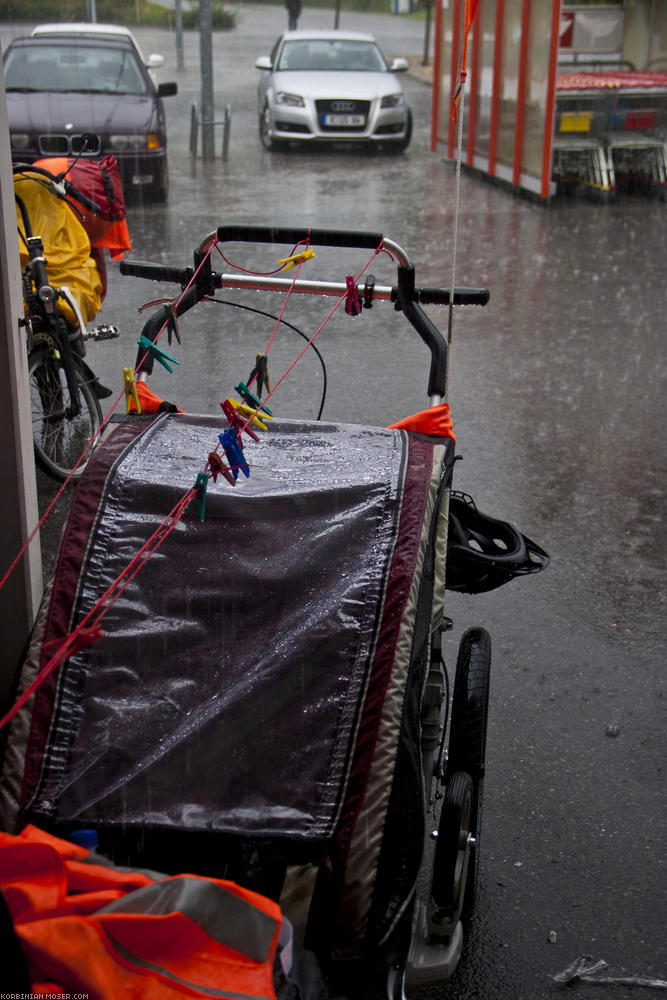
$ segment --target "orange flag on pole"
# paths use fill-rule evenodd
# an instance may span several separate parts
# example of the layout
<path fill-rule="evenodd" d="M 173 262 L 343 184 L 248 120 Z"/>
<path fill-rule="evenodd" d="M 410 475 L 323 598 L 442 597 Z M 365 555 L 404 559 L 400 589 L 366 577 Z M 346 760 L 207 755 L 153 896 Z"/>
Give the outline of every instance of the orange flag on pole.
<path fill-rule="evenodd" d="M 457 110 L 461 92 L 467 77 L 467 54 L 469 34 L 479 6 L 479 0 L 465 0 L 464 19 L 464 28 L 457 86 L 452 101 L 452 119 L 456 119 Z"/>

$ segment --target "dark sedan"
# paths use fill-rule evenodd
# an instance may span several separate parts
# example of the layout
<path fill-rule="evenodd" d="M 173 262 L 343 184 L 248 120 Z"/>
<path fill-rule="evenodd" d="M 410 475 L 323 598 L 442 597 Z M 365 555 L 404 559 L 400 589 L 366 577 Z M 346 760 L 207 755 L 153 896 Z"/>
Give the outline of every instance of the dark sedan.
<path fill-rule="evenodd" d="M 44 157 L 78 155 L 100 157 L 112 152 L 118 161 L 126 195 L 143 188 L 152 199 L 166 200 L 168 191 L 167 137 L 163 98 L 177 93 L 177 83 L 155 84 L 130 42 L 123 38 L 93 39 L 62 35 L 57 38 L 39 37 L 16 39 L 6 49 L 3 60 L 13 162 L 31 163 Z"/>

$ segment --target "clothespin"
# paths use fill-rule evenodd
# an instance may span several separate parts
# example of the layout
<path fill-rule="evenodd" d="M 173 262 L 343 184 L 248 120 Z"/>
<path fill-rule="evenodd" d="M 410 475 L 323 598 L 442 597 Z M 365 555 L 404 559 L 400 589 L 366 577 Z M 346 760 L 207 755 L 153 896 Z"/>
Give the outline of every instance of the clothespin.
<path fill-rule="evenodd" d="M 43 644 L 43 649 L 46 650 L 52 647 L 56 647 L 60 648 L 68 643 L 67 657 L 75 655 L 83 649 L 107 635 L 99 623 L 97 623 L 87 628 L 81 629 L 72 634 L 72 636 L 51 640 Z"/>
<path fill-rule="evenodd" d="M 258 418 L 256 410 L 247 405 L 232 398 L 228 398 L 228 402 L 242 415 L 261 430 L 267 430 L 267 424 L 262 421 L 271 421 L 273 417 L 267 415 L 265 411 L 261 411 L 262 420 Z"/>
<path fill-rule="evenodd" d="M 126 413 L 131 413 L 131 403 L 133 403 L 137 414 L 141 414 L 141 407 L 139 402 L 134 369 L 127 367 L 123 367 L 123 374 L 126 402 Z"/>
<path fill-rule="evenodd" d="M 236 480 L 238 477 L 239 468 L 247 478 L 250 474 L 247 462 L 235 428 L 231 427 L 224 431 L 218 436 L 228 461 L 230 463 L 231 471 Z"/>
<path fill-rule="evenodd" d="M 173 302 L 170 302 L 164 306 L 168 314 L 167 323 L 167 336 L 169 347 L 172 343 L 172 333 L 180 346 L 181 340 L 178 328 L 178 324 L 175 306 Z"/>
<path fill-rule="evenodd" d="M 229 422 L 230 427 L 235 428 L 238 436 L 239 442 L 242 446 L 241 430 L 247 431 L 253 440 L 259 442 L 259 437 L 251 428 L 244 419 L 242 415 L 236 410 L 229 400 L 219 403 Z"/>
<path fill-rule="evenodd" d="M 199 504 L 200 521 L 203 522 L 205 518 L 205 509 L 208 479 L 208 474 L 201 470 L 197 475 L 196 480 L 194 485 L 195 493 L 186 510 L 189 510 L 193 503 L 198 500 Z"/>
<path fill-rule="evenodd" d="M 265 412 L 269 417 L 273 416 L 272 412 L 268 407 L 261 403 L 260 399 L 251 391 L 245 383 L 241 382 L 235 386 L 235 389 L 248 405 L 252 406 L 256 410 L 263 411 L 259 413 L 261 417 Z"/>
<path fill-rule="evenodd" d="M 256 356 L 256 362 L 251 372 L 247 381 L 250 386 L 256 377 L 257 396 L 261 398 L 263 387 L 269 394 L 271 390 L 268 369 L 268 356 L 264 353 L 258 353 Z"/>
<path fill-rule="evenodd" d="M 345 312 L 354 317 L 359 315 L 361 311 L 356 285 L 356 281 L 352 275 L 346 275 L 347 292 L 345 306 Z"/>
<path fill-rule="evenodd" d="M 370 274 L 365 278 L 363 298 L 363 308 L 368 309 L 372 308 L 375 283 L 375 276 Z"/>
<path fill-rule="evenodd" d="M 303 251 L 299 252 L 277 261 L 278 265 L 283 265 L 282 269 L 286 270 L 316 256 L 315 252 L 312 249 L 308 248 Z"/>
<path fill-rule="evenodd" d="M 141 348 L 150 352 L 153 356 L 169 373 L 173 373 L 173 369 L 169 362 L 180 366 L 180 361 L 176 359 L 163 350 L 143 335 L 142 335 L 137 343 Z"/>
<path fill-rule="evenodd" d="M 218 474 L 222 474 L 227 481 L 234 487 L 236 484 L 236 480 L 228 466 L 222 460 L 220 456 L 217 452 L 213 451 L 208 454 L 208 462 L 214 482 L 216 484 Z"/>

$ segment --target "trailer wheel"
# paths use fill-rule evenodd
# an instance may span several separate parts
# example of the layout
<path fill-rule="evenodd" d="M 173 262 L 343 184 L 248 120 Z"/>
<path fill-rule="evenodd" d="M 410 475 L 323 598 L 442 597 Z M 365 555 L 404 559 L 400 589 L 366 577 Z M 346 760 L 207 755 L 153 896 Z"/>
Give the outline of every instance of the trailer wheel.
<path fill-rule="evenodd" d="M 473 912 L 478 873 L 487 733 L 491 654 L 491 639 L 484 628 L 471 628 L 463 636 L 460 644 L 455 675 L 449 743 L 448 773 L 465 772 L 472 778 L 472 807 L 474 840 L 471 845 L 467 882 L 462 912 L 463 920 L 469 919 Z"/>
<path fill-rule="evenodd" d="M 470 857 L 470 843 L 474 831 L 473 794 L 473 780 L 466 772 L 452 773 L 447 782 L 440 818 L 434 858 L 431 892 L 432 905 L 431 922 L 436 928 L 441 927 L 449 937 L 460 917 L 464 901 Z"/>

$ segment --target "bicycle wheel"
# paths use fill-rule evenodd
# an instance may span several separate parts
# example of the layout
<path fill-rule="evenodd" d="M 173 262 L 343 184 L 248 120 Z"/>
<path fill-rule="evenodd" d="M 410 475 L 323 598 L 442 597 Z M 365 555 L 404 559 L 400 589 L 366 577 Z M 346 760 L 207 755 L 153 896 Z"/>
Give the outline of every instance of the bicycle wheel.
<path fill-rule="evenodd" d="M 29 376 L 33 437 L 36 459 L 39 465 L 46 473 L 59 480 L 66 480 L 71 474 L 75 479 L 80 476 L 87 460 L 88 453 L 73 473 L 74 467 L 101 425 L 102 415 L 100 405 L 78 358 L 73 359 L 75 380 L 79 390 L 80 412 L 73 417 L 70 407 L 70 398 L 65 372 L 60 358 L 47 349 L 37 349 L 29 355 Z"/>
<path fill-rule="evenodd" d="M 469 919 L 473 911 L 476 886 L 478 879 L 487 730 L 491 656 L 491 640 L 485 629 L 477 627 L 468 630 L 462 638 L 457 661 L 454 686 L 449 744 L 448 767 L 450 772 L 464 771 L 471 776 L 473 785 L 472 799 L 474 843 L 471 847 L 471 854 L 462 916 L 464 920 Z"/>

